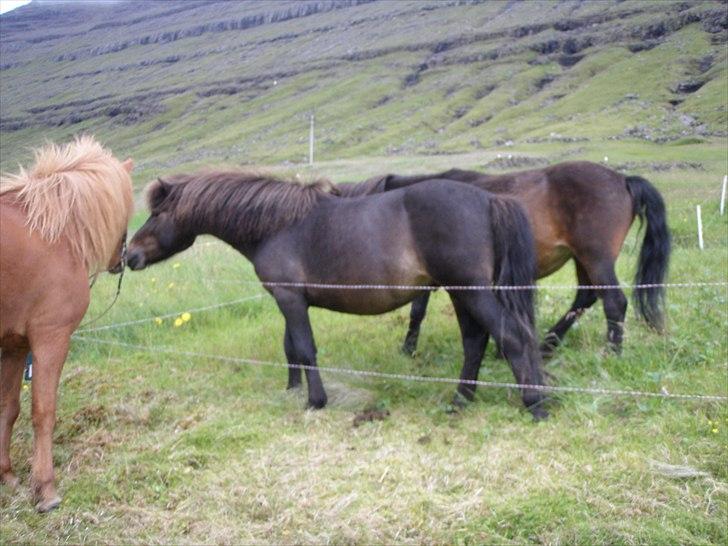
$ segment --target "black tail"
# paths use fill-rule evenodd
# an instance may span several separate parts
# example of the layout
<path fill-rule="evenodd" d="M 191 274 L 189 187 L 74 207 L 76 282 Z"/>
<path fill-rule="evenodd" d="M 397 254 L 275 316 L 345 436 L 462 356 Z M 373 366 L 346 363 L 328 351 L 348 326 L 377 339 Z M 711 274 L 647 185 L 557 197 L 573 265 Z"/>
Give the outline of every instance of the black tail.
<path fill-rule="evenodd" d="M 528 219 L 522 207 L 512 199 L 491 196 L 490 203 L 491 227 L 493 235 L 494 257 L 494 284 L 502 286 L 532 286 L 535 282 L 537 267 L 535 246 Z M 496 290 L 496 297 L 505 307 L 515 313 L 520 320 L 528 336 L 534 339 L 534 290 L 530 288 L 513 290 Z"/>
<path fill-rule="evenodd" d="M 635 277 L 635 285 L 651 284 L 662 284 L 667 274 L 671 249 L 671 237 L 666 220 L 666 211 L 663 199 L 657 189 L 643 177 L 629 175 L 626 179 L 628 189 L 632 196 L 634 215 L 640 217 L 641 222 L 646 223 L 645 235 L 640 253 L 637 271 Z M 634 304 L 647 323 L 658 330 L 662 330 L 664 323 L 663 313 L 665 294 L 664 286 L 635 289 L 633 293 Z"/>

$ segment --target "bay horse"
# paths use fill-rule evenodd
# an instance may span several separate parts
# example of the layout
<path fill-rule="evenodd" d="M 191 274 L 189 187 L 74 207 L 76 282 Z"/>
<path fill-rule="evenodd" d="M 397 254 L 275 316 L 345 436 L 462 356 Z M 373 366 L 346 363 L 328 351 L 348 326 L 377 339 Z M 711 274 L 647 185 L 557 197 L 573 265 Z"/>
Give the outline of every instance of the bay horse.
<path fill-rule="evenodd" d="M 56 417 L 57 392 L 61 371 L 68 352 L 71 335 L 79 324 L 89 305 L 89 277 L 109 268 L 121 271 L 122 251 L 132 207 L 131 159 L 121 163 L 90 136 L 82 136 L 69 143 L 59 146 L 51 144 L 35 151 L 35 164 L 28 170 L 21 168 L 18 174 L 2 176 L 0 183 L 0 481 L 14 489 L 20 483 L 12 470 L 9 450 L 13 426 L 21 409 L 19 399 L 26 356 L 30 350 L 34 356 L 32 387 L 32 420 L 34 431 L 31 479 L 31 486 L 37 510 L 44 513 L 58 506 L 60 498 L 56 491 L 52 458 L 52 438 Z"/>
<path fill-rule="evenodd" d="M 365 315 L 388 312 L 412 301 L 419 293 L 417 287 L 430 284 L 458 286 L 530 284 L 535 266 L 532 238 L 526 216 L 518 204 L 457 182 L 432 180 L 413 187 L 360 198 L 342 199 L 332 193 L 333 185 L 325 180 L 303 185 L 254 173 L 213 171 L 178 175 L 152 182 L 146 193 L 151 216 L 132 238 L 128 252 L 128 266 L 137 271 L 190 247 L 199 234 L 210 234 L 230 244 L 253 263 L 257 276 L 274 298 L 285 319 L 284 350 L 288 363 L 306 366 L 309 408 L 323 408 L 328 400 L 316 364 L 316 348 L 307 308 L 314 306 L 345 313 Z M 457 392 L 468 400 L 472 400 L 488 331 L 496 336 L 519 384 L 543 385 L 541 361 L 533 331 L 533 300 L 531 291 L 449 290 L 462 334 L 464 361 Z M 522 400 L 536 418 L 546 417 L 541 390 L 522 388 Z M 364 289 L 333 288 L 320 285 L 406 285 L 411 288 Z M 288 389 L 301 385 L 301 367 L 289 367 Z"/>
<path fill-rule="evenodd" d="M 671 237 L 667 225 L 664 201 L 656 188 L 642 177 L 624 175 L 598 164 L 585 161 L 558 163 L 549 167 L 497 175 L 489 175 L 473 171 L 454 169 L 436 174 L 409 176 L 388 175 L 373 178 L 358 184 L 340 185 L 342 196 L 353 196 L 377 193 L 405 187 L 431 179 L 447 179 L 469 184 L 495 194 L 509 196 L 523 205 L 531 223 L 538 257 L 537 278 L 546 277 L 559 269 L 570 259 L 574 259 L 579 288 L 571 307 L 547 333 L 541 347 L 542 355 L 548 357 L 561 342 L 565 334 L 578 318 L 601 297 L 607 322 L 607 343 L 618 354 L 621 350 L 627 300 L 621 289 L 596 289 L 591 286 L 620 284 L 615 272 L 615 263 L 632 223 L 637 216 L 646 227 L 634 281 L 638 285 L 659 285 L 663 283 L 668 269 L 671 246 Z M 663 325 L 664 287 L 654 286 L 634 289 L 633 296 L 636 309 L 649 325 L 660 331 Z M 416 348 L 421 322 L 424 318 L 430 293 L 425 291 L 412 304 L 409 328 L 403 346 L 404 353 L 413 354 Z"/>

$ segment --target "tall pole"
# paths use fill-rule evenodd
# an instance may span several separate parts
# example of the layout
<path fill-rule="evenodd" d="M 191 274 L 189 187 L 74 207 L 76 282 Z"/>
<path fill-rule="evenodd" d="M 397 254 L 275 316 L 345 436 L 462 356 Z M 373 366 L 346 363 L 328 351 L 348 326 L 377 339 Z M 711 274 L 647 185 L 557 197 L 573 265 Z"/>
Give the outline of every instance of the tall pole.
<path fill-rule="evenodd" d="M 309 146 L 309 165 L 313 166 L 314 158 L 314 116 L 313 112 L 310 116 L 310 123 Z"/>

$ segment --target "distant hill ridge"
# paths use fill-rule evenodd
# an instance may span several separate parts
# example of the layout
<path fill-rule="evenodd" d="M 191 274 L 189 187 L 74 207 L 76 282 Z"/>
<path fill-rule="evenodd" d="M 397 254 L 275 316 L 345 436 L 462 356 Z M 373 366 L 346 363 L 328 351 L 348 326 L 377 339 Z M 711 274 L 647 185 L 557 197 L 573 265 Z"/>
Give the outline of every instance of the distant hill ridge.
<path fill-rule="evenodd" d="M 721 1 L 687 2 L 589 1 L 527 2 L 337 0 L 232 2 L 176 0 L 161 2 L 122 0 L 109 4 L 36 1 L 0 17 L 0 131 L 10 149 L 34 140 L 39 131 L 73 132 L 94 131 L 134 146 L 135 133 L 165 132 L 166 145 L 223 146 L 235 158 L 242 153 L 239 142 L 246 142 L 245 157 L 277 157 L 275 150 L 304 150 L 299 134 L 308 112 L 316 110 L 324 124 L 320 146 L 334 154 L 466 151 L 507 139 L 544 138 L 552 133 L 586 137 L 667 140 L 688 136 L 726 136 L 728 5 Z"/>

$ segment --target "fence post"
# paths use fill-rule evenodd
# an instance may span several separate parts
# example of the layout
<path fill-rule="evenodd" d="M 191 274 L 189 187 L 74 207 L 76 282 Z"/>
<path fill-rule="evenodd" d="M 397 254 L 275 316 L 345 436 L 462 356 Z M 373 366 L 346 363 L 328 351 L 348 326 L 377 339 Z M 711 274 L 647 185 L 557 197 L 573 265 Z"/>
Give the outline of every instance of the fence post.
<path fill-rule="evenodd" d="M 726 187 L 728 183 L 728 175 L 725 175 L 723 179 L 721 194 L 720 205 L 720 215 L 723 215 L 725 210 L 726 188 Z"/>
<path fill-rule="evenodd" d="M 309 165 L 312 166 L 314 161 L 314 116 L 313 112 L 310 116 L 310 123 L 309 146 Z"/>
<path fill-rule="evenodd" d="M 703 230 L 701 212 L 701 206 L 697 204 L 696 209 L 698 232 L 698 237 L 699 247 L 702 251 L 704 249 Z"/>

